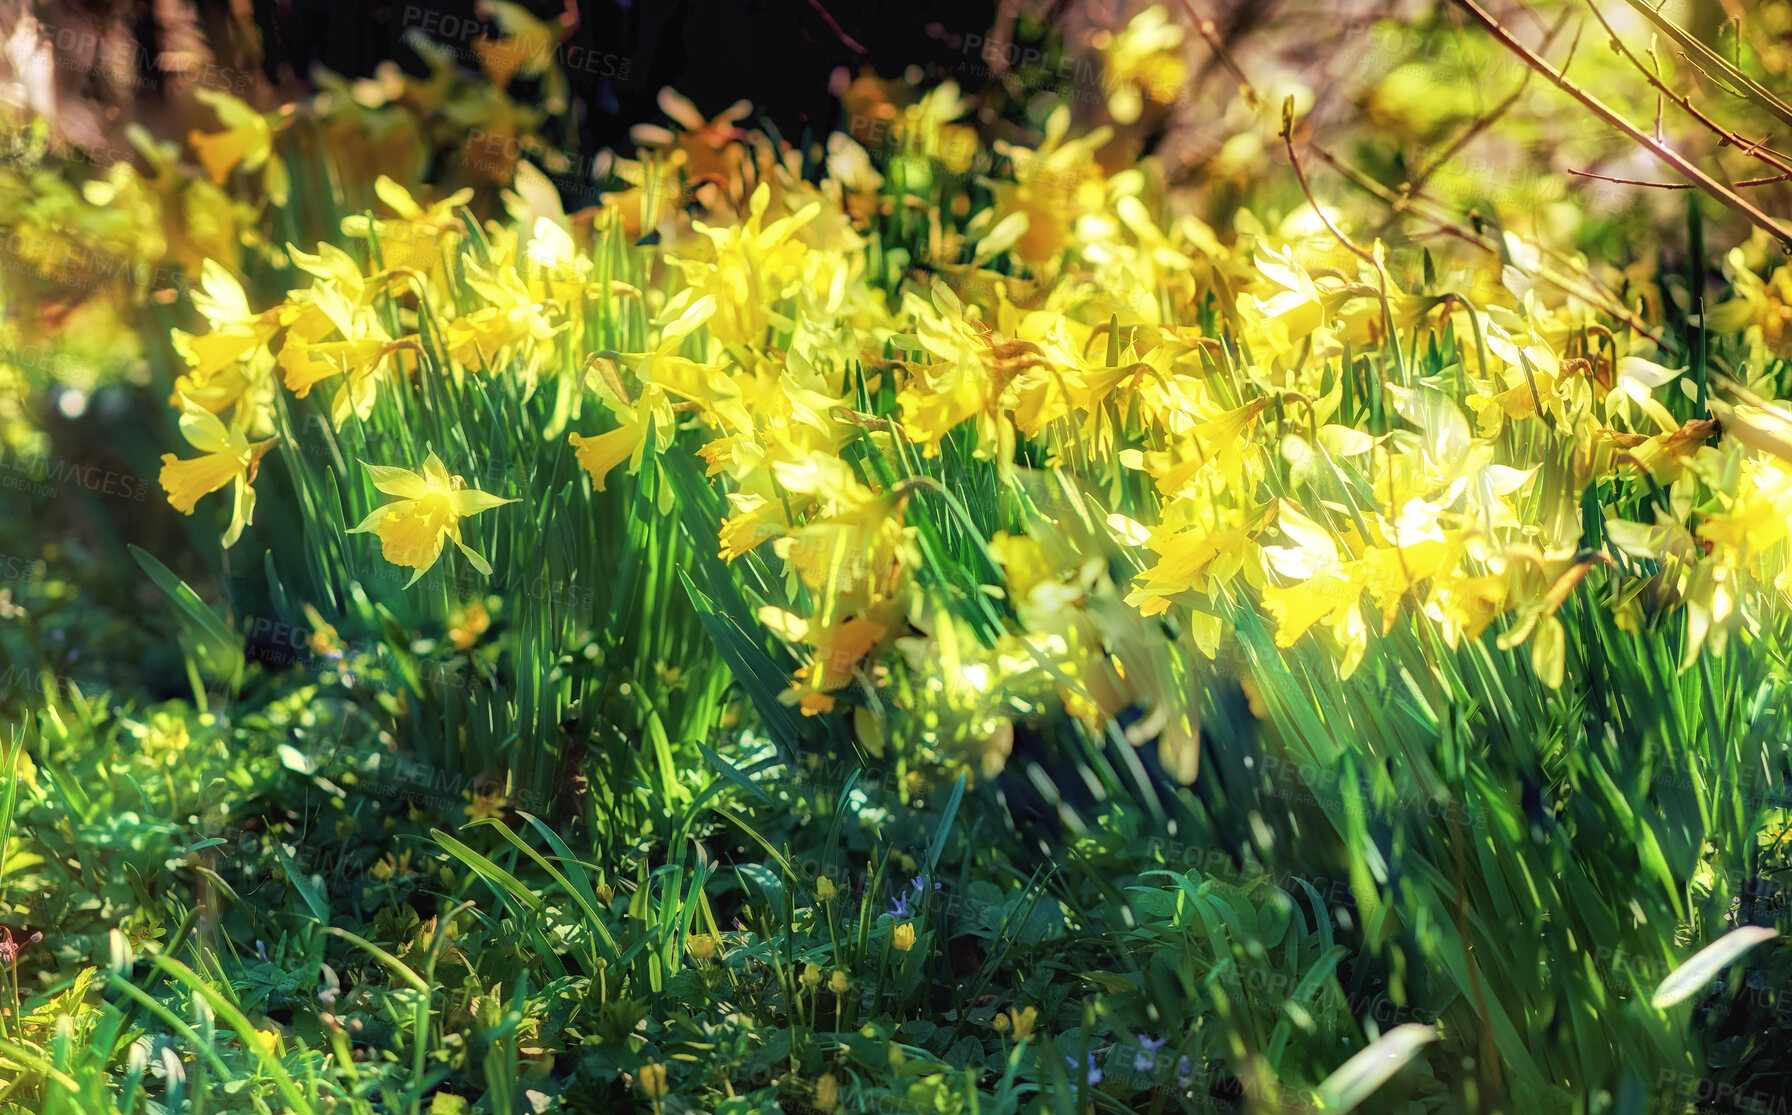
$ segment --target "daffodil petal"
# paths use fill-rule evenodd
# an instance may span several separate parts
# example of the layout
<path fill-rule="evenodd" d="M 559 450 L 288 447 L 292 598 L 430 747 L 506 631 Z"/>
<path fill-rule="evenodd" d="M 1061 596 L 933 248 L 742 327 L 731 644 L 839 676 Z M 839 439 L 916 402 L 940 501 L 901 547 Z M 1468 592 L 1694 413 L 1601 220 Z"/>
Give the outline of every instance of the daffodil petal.
<path fill-rule="evenodd" d="M 414 472 L 399 467 L 375 465 L 361 462 L 368 471 L 376 489 L 385 494 L 396 496 L 408 500 L 416 500 L 424 498 L 430 494 L 429 486 L 423 477 Z"/>
<path fill-rule="evenodd" d="M 408 505 L 409 501 L 401 501 L 384 505 L 376 508 L 370 513 L 355 527 L 350 529 L 347 533 L 366 533 L 374 530 L 385 516 Z"/>
<path fill-rule="evenodd" d="M 192 514 L 198 499 L 221 488 L 243 473 L 244 465 L 237 457 L 227 453 L 212 453 L 196 458 L 184 460 L 165 453 L 159 479 L 173 507 L 185 514 Z"/>
<path fill-rule="evenodd" d="M 491 508 L 518 501 L 517 499 L 500 497 L 475 489 L 466 489 L 452 493 L 450 498 L 455 514 L 460 517 L 469 517 Z"/>
<path fill-rule="evenodd" d="M 424 462 L 422 476 L 432 492 L 448 492 L 452 490 L 452 480 L 444 464 L 432 450 Z"/>
<path fill-rule="evenodd" d="M 458 537 L 452 540 L 474 567 L 480 571 L 483 575 L 490 576 L 492 572 L 492 568 L 486 559 L 463 542 Z"/>

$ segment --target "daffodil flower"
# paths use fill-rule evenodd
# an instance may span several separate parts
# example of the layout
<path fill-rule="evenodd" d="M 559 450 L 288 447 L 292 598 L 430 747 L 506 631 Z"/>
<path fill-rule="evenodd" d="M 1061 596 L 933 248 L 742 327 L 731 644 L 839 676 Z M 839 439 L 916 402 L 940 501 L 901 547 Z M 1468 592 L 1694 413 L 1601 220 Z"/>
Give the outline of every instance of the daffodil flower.
<path fill-rule="evenodd" d="M 341 231 L 348 237 L 376 240 L 387 268 L 408 268 L 435 276 L 443 269 L 445 239 L 463 227 L 454 210 L 467 204 L 475 196 L 472 188 L 464 188 L 424 208 L 403 186 L 382 174 L 375 182 L 374 191 L 382 203 L 396 215 L 395 219 L 370 218 L 364 214 L 352 214 L 341 219 Z"/>
<path fill-rule="evenodd" d="M 195 336 L 176 329 L 171 334 L 174 347 L 187 361 L 190 371 L 182 380 L 195 388 L 204 388 L 212 377 L 241 361 L 250 360 L 259 354 L 280 329 L 281 308 L 276 307 L 260 312 L 250 310 L 245 293 L 236 278 L 218 262 L 208 259 L 203 265 L 200 289 L 192 294 L 193 305 L 212 326 L 211 333 Z"/>
<path fill-rule="evenodd" d="M 1185 33 L 1181 25 L 1171 20 L 1163 6 L 1155 4 L 1138 13 L 1121 33 L 1098 32 L 1094 41 L 1103 54 L 1109 92 L 1107 103 L 1110 115 L 1119 124 L 1133 124 L 1140 118 L 1146 99 L 1165 105 L 1175 101 L 1188 75 L 1182 47 Z"/>
<path fill-rule="evenodd" d="M 638 360 L 634 373 L 643 388 L 639 399 L 629 400 L 610 360 L 593 361 L 594 382 L 611 396 L 611 406 L 622 420 L 618 429 L 590 437 L 574 433 L 569 436 L 580 465 L 586 469 L 598 491 L 604 491 L 608 474 L 626 460 L 632 473 L 637 470 L 646 446 L 646 433 L 651 423 L 659 451 L 668 449 L 676 429 L 673 396 L 706 401 L 713 407 L 725 402 L 704 389 L 704 385 L 725 386 L 715 382 L 721 366 L 698 363 L 677 353 L 685 338 L 709 320 L 717 309 L 714 297 L 706 295 L 683 307 L 675 301 L 667 310 L 679 314 L 662 326 L 659 343 L 647 353 L 619 354 Z M 751 430 L 752 418 L 741 413 L 730 416 Z"/>
<path fill-rule="evenodd" d="M 585 436 L 575 433 L 569 435 L 570 444 L 574 447 L 577 462 L 588 473 L 596 490 L 605 492 L 608 474 L 625 461 L 631 460 L 644 443 L 643 425 L 631 418 L 614 430 L 593 436 Z"/>
<path fill-rule="evenodd" d="M 526 7 L 506 0 L 487 0 L 486 9 L 502 34 L 498 39 L 479 38 L 472 44 L 483 68 L 499 90 L 506 89 L 514 77 L 547 76 L 547 98 L 561 107 L 547 109 L 551 112 L 563 110 L 567 91 L 565 75 L 553 64 L 557 47 L 572 31 L 571 18 L 547 22 L 537 19 Z"/>
<path fill-rule="evenodd" d="M 469 263 L 465 281 L 486 300 L 487 305 L 448 322 L 445 332 L 451 355 L 457 363 L 475 372 L 495 368 L 507 354 L 522 361 L 521 376 L 530 385 L 545 359 L 541 343 L 554 336 L 559 329 L 545 318 L 543 304 L 537 302 L 520 276 L 509 267 L 488 271 Z"/>
<path fill-rule="evenodd" d="M 245 525 L 252 522 L 254 505 L 253 480 L 261 457 L 277 438 L 251 444 L 241 430 L 227 426 L 208 410 L 183 398 L 183 415 L 179 424 L 184 437 L 202 454 L 197 458 L 181 459 L 172 454 L 163 454 L 160 481 L 172 506 L 184 514 L 192 514 L 199 499 L 228 485 L 234 485 L 232 519 L 222 541 L 226 549 L 236 543 Z"/>
<path fill-rule="evenodd" d="M 435 453 L 430 453 L 420 474 L 399 467 L 362 464 L 370 473 L 378 491 L 401 498 L 377 508 L 349 533 L 378 532 L 384 557 L 391 563 L 416 570 L 407 587 L 415 582 L 436 563 L 447 541 L 452 540 L 481 573 L 491 575 L 490 563 L 461 540 L 461 520 L 514 501 L 466 487 L 459 476 L 451 476 Z"/>
<path fill-rule="evenodd" d="M 290 183 L 284 161 L 273 153 L 275 132 L 293 117 L 290 108 L 272 114 L 262 115 L 236 97 L 218 90 L 201 88 L 194 95 L 214 110 L 225 130 L 218 133 L 191 132 L 188 138 L 215 184 L 223 185 L 233 170 L 239 168 L 250 172 L 265 168 L 263 184 L 269 198 L 277 207 L 286 205 Z"/>
<path fill-rule="evenodd" d="M 1015 181 L 994 183 L 996 217 L 991 236 L 1001 229 L 1001 240 L 1012 240 L 1012 254 L 1031 266 L 1043 266 L 1057 260 L 1070 243 L 1077 218 L 1097 210 L 1103 195 L 1103 173 L 1093 154 L 1111 139 L 1111 129 L 1103 126 L 1075 140 L 1067 140 L 1071 119 L 1067 106 L 1059 106 L 1047 120 L 1044 141 L 1037 150 L 1000 142 L 995 148 L 1013 161 Z"/>

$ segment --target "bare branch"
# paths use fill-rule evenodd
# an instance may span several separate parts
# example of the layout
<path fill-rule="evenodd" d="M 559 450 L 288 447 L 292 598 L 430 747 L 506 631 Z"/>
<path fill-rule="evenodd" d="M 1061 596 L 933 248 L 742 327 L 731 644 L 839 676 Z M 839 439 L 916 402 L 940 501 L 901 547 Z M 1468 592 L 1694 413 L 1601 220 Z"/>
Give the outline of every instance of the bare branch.
<path fill-rule="evenodd" d="M 1215 25 L 1211 20 L 1197 15 L 1189 0 L 1179 0 L 1191 23 L 1219 60 L 1238 82 L 1247 104 L 1253 107 L 1261 103 L 1260 95 L 1219 36 Z"/>
<path fill-rule="evenodd" d="M 1501 44 L 1585 107 L 1688 179 L 1771 235 L 1785 247 L 1792 251 L 1792 233 L 1750 202 L 1667 146 L 1654 140 L 1611 107 L 1565 76 L 1519 41 L 1495 18 L 1473 0 L 1452 0 L 1455 4 L 1479 21 Z"/>
<path fill-rule="evenodd" d="M 1645 181 L 1608 176 L 1582 170 L 1568 169 L 1571 175 L 1613 183 L 1656 189 L 1673 190 L 1683 190 L 1696 188 L 1690 183 L 1677 183 Z M 1792 172 L 1774 176 L 1744 180 L 1732 183 L 1733 187 L 1740 188 L 1753 187 L 1792 180 Z"/>
<path fill-rule="evenodd" d="M 1658 61 L 1655 73 L 1651 73 L 1618 37 L 1593 0 L 1587 0 L 1588 6 L 1605 29 L 1615 50 L 1623 54 L 1657 89 L 1659 94 L 1672 100 L 1701 124 L 1720 138 L 1720 146 L 1736 146 L 1749 156 L 1755 158 L 1784 173 L 1792 173 L 1792 164 L 1764 145 L 1765 139 L 1752 143 L 1723 127 L 1694 105 L 1688 97 L 1673 90 L 1660 78 Z M 1658 95 L 1657 139 L 1660 140 L 1659 101 Z"/>
<path fill-rule="evenodd" d="M 1676 23 L 1642 0 L 1627 0 L 1630 6 L 1647 18 L 1688 52 L 1688 60 L 1700 68 L 1709 67 L 1724 75 L 1720 83 L 1735 87 L 1738 96 L 1744 97 L 1788 125 L 1792 125 L 1792 107 L 1745 74 L 1741 70 Z M 1738 41 L 1739 45 L 1742 26 L 1738 19 Z"/>

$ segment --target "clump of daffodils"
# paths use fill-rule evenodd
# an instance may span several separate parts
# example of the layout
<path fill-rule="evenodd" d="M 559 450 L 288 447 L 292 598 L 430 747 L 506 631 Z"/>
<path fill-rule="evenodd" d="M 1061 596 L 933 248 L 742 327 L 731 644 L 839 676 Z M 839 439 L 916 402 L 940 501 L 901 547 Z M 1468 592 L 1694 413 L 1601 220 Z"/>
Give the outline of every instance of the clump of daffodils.
<path fill-rule="evenodd" d="M 453 547 L 482 575 L 491 566 L 461 533 L 472 518 L 523 497 L 573 502 L 504 512 L 544 523 L 672 453 L 698 462 L 725 510 L 711 526 L 718 561 L 764 563 L 782 583 L 755 618 L 799 658 L 783 699 L 806 716 L 852 715 L 875 751 L 889 716 L 903 715 L 926 748 L 982 778 L 1002 771 L 1019 722 L 1058 709 L 1101 731 L 1129 709 L 1177 778 L 1195 778 L 1198 697 L 1156 651 L 1169 639 L 1189 661 L 1226 655 L 1237 606 L 1256 608 L 1283 649 L 1315 643 L 1347 678 L 1396 624 L 1426 624 L 1451 646 L 1488 637 L 1560 686 L 1572 664 L 1561 608 L 1591 577 L 1649 588 L 1613 593 L 1620 624 L 1642 625 L 1647 606 L 1684 607 L 1691 621 L 1687 660 L 1750 624 L 1764 601 L 1792 598 L 1786 523 L 1792 520 L 1792 414 L 1760 375 L 1706 404 L 1630 311 L 1583 289 L 1569 297 L 1521 273 L 1535 253 L 1514 239 L 1514 266 L 1490 278 L 1476 261 L 1441 276 L 1394 264 L 1385 245 L 1346 245 L 1298 212 L 1275 226 L 1246 213 L 1230 240 L 1192 216 L 1171 214 L 1150 164 L 1109 175 L 1095 160 L 1107 133 L 1072 134 L 1068 112 L 1050 113 L 1035 146 L 1005 140 L 990 159 L 960 159 L 967 105 L 950 89 L 901 111 L 884 160 L 839 134 L 806 177 L 798 152 L 667 96 L 677 130 L 643 131 L 633 207 L 572 214 L 520 178 L 508 215 L 474 229 L 458 195 L 432 200 L 382 180 L 380 211 L 344 222 L 345 243 L 287 249 L 309 282 L 259 307 L 215 261 L 194 301 L 210 329 L 180 336 L 182 429 L 202 455 L 164 468 L 169 502 L 191 514 L 209 492 L 232 490 L 231 544 L 250 520 L 257 465 L 293 403 L 326 386 L 332 428 L 396 429 L 450 394 L 502 386 L 539 405 L 525 434 L 578 469 L 580 488 L 480 490 L 429 451 L 352 464 L 345 486 L 396 497 L 358 513 L 385 561 L 421 577 Z M 1109 43 L 1120 98 L 1154 97 L 1180 80 L 1177 36 L 1151 23 Z M 1782 281 L 1738 277 L 1739 296 L 1713 319 L 1777 351 Z M 1621 499 L 1589 534 L 1585 492 L 1656 493 L 1642 519 Z M 269 121 L 243 119 L 227 153 L 250 167 Z M 964 168 L 988 165 L 987 209 L 965 204 Z M 458 431 L 461 458 L 478 464 L 488 412 Z M 654 467 L 653 509 L 679 514 L 666 470 Z M 635 247 L 648 222 L 659 246 Z"/>

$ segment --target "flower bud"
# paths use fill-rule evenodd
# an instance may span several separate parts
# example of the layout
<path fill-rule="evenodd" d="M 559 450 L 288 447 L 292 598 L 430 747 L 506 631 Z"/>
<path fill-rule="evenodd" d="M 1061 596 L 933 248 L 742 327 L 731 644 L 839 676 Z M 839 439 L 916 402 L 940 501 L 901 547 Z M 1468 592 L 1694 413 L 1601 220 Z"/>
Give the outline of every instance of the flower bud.
<path fill-rule="evenodd" d="M 1032 1035 L 1038 1013 L 1037 1007 L 1029 1006 L 1022 1010 L 1010 1010 L 1013 1034 L 1016 1040 L 1026 1040 Z"/>
<path fill-rule="evenodd" d="M 655 1100 L 663 1098 L 668 1092 L 667 1070 L 663 1063 L 651 1063 L 641 1067 L 638 1076 L 638 1082 L 644 1094 Z"/>

